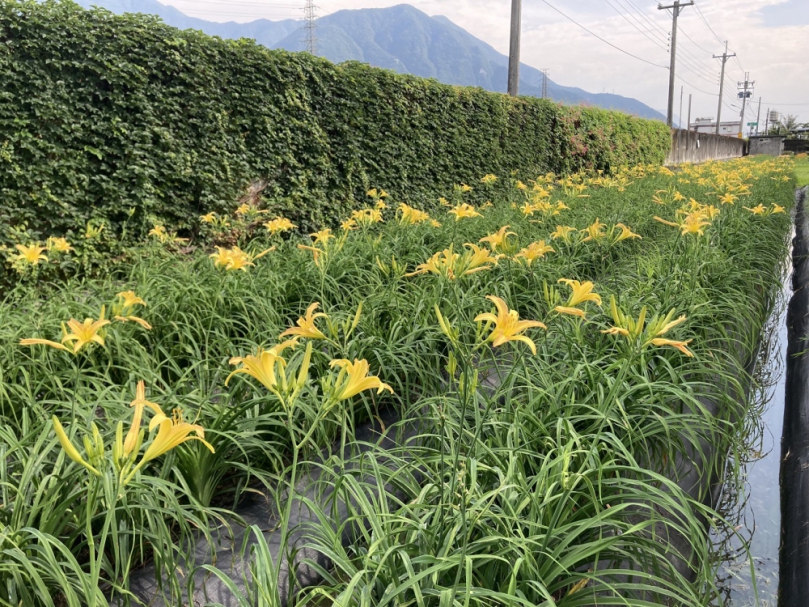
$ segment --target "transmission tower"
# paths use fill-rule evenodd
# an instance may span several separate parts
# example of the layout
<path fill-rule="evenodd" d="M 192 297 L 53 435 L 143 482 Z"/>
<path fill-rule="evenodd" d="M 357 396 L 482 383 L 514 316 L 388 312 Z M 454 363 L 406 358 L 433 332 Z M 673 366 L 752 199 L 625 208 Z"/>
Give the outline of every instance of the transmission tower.
<path fill-rule="evenodd" d="M 543 74 L 541 92 L 541 98 L 548 98 L 548 69 L 540 69 L 541 73 Z"/>
<path fill-rule="evenodd" d="M 305 0 L 304 13 L 305 47 L 307 51 L 313 55 L 317 53 L 317 46 L 316 27 L 317 17 L 316 12 L 317 8 L 314 4 L 314 0 Z"/>

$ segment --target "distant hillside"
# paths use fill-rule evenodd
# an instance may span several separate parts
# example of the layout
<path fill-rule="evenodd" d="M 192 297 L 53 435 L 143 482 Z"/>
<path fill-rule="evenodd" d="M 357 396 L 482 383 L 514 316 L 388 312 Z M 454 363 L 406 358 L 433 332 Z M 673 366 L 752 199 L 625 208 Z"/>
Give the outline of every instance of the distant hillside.
<path fill-rule="evenodd" d="M 441 15 L 432 17 L 409 5 L 403 4 L 388 8 L 337 11 L 318 20 L 318 54 L 336 63 L 348 60 L 357 60 L 376 66 L 423 77 L 435 78 L 444 83 L 468 86 L 479 86 L 487 90 L 505 92 L 508 58 Z M 301 22 L 295 20 L 273 21 L 263 19 L 247 23 L 218 23 L 190 17 L 176 9 L 152 0 L 77 0 L 81 6 L 100 6 L 116 13 L 137 12 L 157 15 L 168 24 L 180 28 L 192 28 L 225 38 L 252 38 L 265 46 L 296 51 L 305 50 Z M 562 86 L 548 79 L 548 94 L 552 99 L 571 104 L 585 104 L 617 110 L 647 118 L 664 120 L 664 115 L 637 100 L 619 95 L 590 93 L 579 88 Z M 543 75 L 535 68 L 521 63 L 520 94 L 540 96 Z"/>

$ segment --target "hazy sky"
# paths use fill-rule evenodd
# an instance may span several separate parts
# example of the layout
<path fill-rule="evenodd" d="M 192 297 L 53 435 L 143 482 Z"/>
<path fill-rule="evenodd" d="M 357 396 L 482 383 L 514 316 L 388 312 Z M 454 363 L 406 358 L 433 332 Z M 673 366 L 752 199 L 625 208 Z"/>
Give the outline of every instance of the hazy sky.
<path fill-rule="evenodd" d="M 680 86 L 684 86 L 683 119 L 687 117 L 688 94 L 693 94 L 692 118 L 717 116 L 720 61 L 711 57 L 724 51 L 723 40 L 728 40 L 730 50 L 738 55 L 727 63 L 726 92 L 722 120 L 739 117 L 737 83 L 744 80 L 744 70 L 750 71 L 750 80 L 755 82 L 753 107 L 748 110 L 746 122 L 755 121 L 759 97 L 762 97 L 762 128 L 767 107 L 800 116 L 801 121 L 809 121 L 809 0 L 696 0 L 697 7 L 684 8 L 679 23 L 677 85 L 674 114 L 679 112 Z M 665 113 L 668 85 L 668 37 L 671 27 L 671 13 L 657 9 L 657 2 L 630 0 L 523 0 L 522 61 L 537 68 L 547 68 L 553 81 L 595 92 L 612 92 L 636 98 Z M 507 55 L 511 0 L 411 0 L 407 2 L 431 15 L 443 15 Z M 218 21 L 248 21 L 262 17 L 275 20 L 301 17 L 303 0 L 160 0 L 192 16 Z M 317 0 L 320 16 L 343 9 L 392 6 L 403 2 L 392 0 Z M 551 8 L 548 3 L 608 42 L 655 65 L 648 64 L 610 47 Z"/>

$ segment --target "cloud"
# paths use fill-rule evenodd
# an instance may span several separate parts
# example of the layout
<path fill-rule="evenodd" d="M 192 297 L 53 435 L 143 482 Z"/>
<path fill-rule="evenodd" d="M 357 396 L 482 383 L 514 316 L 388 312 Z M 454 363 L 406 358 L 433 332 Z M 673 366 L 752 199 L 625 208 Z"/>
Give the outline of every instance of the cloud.
<path fill-rule="evenodd" d="M 736 86 L 747 70 L 755 83 L 754 108 L 746 114 L 746 122 L 754 120 L 758 97 L 763 97 L 762 114 L 768 107 L 799 115 L 803 121 L 809 121 L 809 11 L 808 0 L 697 0 L 698 11 L 693 6 L 684 9 L 680 18 L 675 114 L 679 111 L 680 87 L 684 87 L 683 115 L 687 114 L 688 94 L 693 94 L 692 118 L 717 116 L 720 61 L 711 57 L 723 51 L 725 38 L 738 57 L 728 60 L 723 120 L 739 116 L 739 103 Z M 657 3 L 644 0 L 547 0 L 581 25 L 577 25 L 550 8 L 544 0 L 523 4 L 522 60 L 529 65 L 549 69 L 552 80 L 594 92 L 609 92 L 634 97 L 659 110 L 666 110 L 668 89 L 668 34 L 672 25 L 669 12 L 657 10 Z M 431 15 L 442 15 L 507 54 L 511 0 L 411 0 L 410 4 Z M 299 18 L 302 14 L 296 3 L 263 6 L 254 0 L 161 0 L 191 15 L 218 21 L 235 20 Z M 317 0 L 323 14 L 348 9 L 394 6 L 402 0 Z M 613 48 L 584 31 L 581 26 L 634 55 L 663 68 L 652 66 Z"/>
<path fill-rule="evenodd" d="M 804 0 L 787 0 L 780 4 L 776 4 L 764 7 L 759 11 L 762 21 L 763 26 L 772 28 L 799 25 L 809 25 L 809 4 Z"/>

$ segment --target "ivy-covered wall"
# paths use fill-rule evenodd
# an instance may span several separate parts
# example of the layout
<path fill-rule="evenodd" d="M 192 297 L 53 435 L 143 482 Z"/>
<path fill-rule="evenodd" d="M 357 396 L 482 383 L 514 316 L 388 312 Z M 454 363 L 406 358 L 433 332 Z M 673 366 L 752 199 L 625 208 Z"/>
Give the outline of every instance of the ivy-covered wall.
<path fill-rule="evenodd" d="M 306 228 L 334 222 L 365 201 L 368 187 L 382 187 L 397 199 L 428 208 L 455 183 L 472 182 L 488 172 L 504 176 L 516 171 L 524 180 L 546 171 L 563 172 L 586 168 L 610 169 L 623 164 L 663 162 L 671 141 L 666 125 L 592 108 L 566 107 L 535 98 L 511 98 L 479 89 L 455 87 L 353 63 L 337 65 L 309 55 L 269 50 L 251 41 L 228 41 L 165 26 L 155 18 L 84 10 L 71 2 L 6 0 L 0 3 L 0 226 L 27 226 L 38 238 L 81 230 L 89 219 L 104 220 L 109 229 L 140 235 L 155 219 L 176 227 L 193 227 L 200 213 L 231 208 L 250 181 L 267 179 L 264 203 Z"/>

